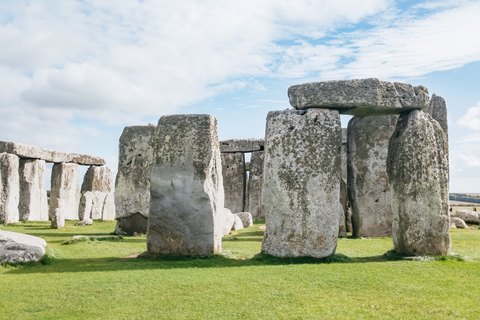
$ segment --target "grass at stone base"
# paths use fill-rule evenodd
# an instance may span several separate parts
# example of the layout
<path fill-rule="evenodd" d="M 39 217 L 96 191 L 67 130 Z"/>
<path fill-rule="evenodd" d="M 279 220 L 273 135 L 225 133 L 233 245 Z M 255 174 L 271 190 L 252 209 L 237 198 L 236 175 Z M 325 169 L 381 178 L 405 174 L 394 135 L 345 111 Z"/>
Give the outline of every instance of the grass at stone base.
<path fill-rule="evenodd" d="M 172 260 L 167 261 L 123 258 L 146 250 L 145 237 L 125 237 L 120 241 L 87 241 L 66 245 L 62 244 L 74 235 L 106 235 L 113 231 L 115 224 L 96 221 L 93 226 L 75 227 L 72 222 L 67 222 L 67 227 L 59 230 L 48 229 L 49 223 L 20 223 L 0 228 L 4 230 L 21 232 L 40 236 L 48 242 L 50 259 L 47 265 L 36 264 L 0 267 L 0 319 L 315 319 L 324 318 L 333 319 L 404 318 L 425 319 L 480 319 L 480 229 L 452 230 L 452 251 L 468 258 L 468 262 L 458 261 L 390 261 L 383 255 L 393 248 L 391 238 L 369 239 L 339 239 L 336 259 L 329 260 L 343 262 L 315 263 L 310 259 L 280 259 L 259 255 L 263 233 L 259 228 L 261 220 L 255 226 L 224 237 L 223 254 L 196 259 Z"/>

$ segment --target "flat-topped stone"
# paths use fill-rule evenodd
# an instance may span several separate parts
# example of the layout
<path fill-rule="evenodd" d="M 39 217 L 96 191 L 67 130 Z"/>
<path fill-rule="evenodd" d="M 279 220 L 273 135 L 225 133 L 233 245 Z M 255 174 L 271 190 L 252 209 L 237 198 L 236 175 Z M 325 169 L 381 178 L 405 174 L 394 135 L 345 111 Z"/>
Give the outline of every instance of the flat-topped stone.
<path fill-rule="evenodd" d="M 376 115 L 397 114 L 414 109 L 423 109 L 427 107 L 429 103 L 429 97 L 427 88 L 420 86 L 415 87 L 409 84 L 394 82 L 386 82 L 373 78 L 367 79 L 339 80 L 320 82 L 314 82 L 291 86 L 288 90 L 288 94 L 290 103 L 295 109 L 324 108 L 338 110 L 340 114 L 346 114 L 362 116 Z"/>
<path fill-rule="evenodd" d="M 23 263 L 33 261 L 39 261 L 44 254 L 47 244 L 45 240 L 38 237 L 14 232 L 4 231 L 0 231 L 0 264 L 5 262 L 12 263 Z"/>
<path fill-rule="evenodd" d="M 83 165 L 103 165 L 106 163 L 104 159 L 96 156 L 73 153 L 70 153 L 52 150 L 44 149 L 38 147 L 25 144 L 5 141 L 0 141 L 0 153 L 3 152 L 16 155 L 20 158 L 24 158 L 44 160 L 47 162 L 60 163 L 66 163 L 71 162 Z"/>
<path fill-rule="evenodd" d="M 264 139 L 232 139 L 220 141 L 220 152 L 224 153 L 247 152 L 262 151 L 264 148 Z"/>

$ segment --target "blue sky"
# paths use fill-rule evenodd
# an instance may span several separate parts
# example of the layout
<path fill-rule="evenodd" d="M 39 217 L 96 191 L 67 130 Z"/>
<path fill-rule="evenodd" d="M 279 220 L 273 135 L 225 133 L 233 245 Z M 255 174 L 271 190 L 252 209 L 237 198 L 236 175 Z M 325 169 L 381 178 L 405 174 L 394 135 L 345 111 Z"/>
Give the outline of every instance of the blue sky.
<path fill-rule="evenodd" d="M 430 1 L 356 0 L 334 1 L 281 0 L 127 1 L 68 1 L 0 1 L 0 140 L 20 142 L 57 150 L 86 153 L 104 157 L 111 168 L 116 171 L 119 136 L 125 126 L 156 123 L 162 115 L 177 113 L 208 113 L 217 116 L 219 139 L 263 137 L 267 111 L 289 108 L 287 90 L 290 85 L 313 81 L 375 77 L 385 81 L 397 81 L 423 85 L 446 100 L 449 114 L 451 192 L 480 192 L 480 18 L 480 1 Z M 349 117 L 343 117 L 344 127 Z"/>

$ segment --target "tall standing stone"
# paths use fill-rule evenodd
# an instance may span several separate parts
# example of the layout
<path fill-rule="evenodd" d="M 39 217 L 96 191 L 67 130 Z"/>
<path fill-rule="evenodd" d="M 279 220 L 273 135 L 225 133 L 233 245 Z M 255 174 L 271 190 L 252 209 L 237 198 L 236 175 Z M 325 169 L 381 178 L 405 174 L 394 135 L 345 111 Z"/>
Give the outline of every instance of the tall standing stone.
<path fill-rule="evenodd" d="M 392 230 L 393 215 L 391 205 L 389 183 L 386 168 L 389 140 L 395 128 L 398 117 L 397 115 L 385 115 L 387 116 L 364 117 L 355 116 L 348 123 L 348 174 L 347 187 L 352 210 L 352 216 L 353 236 L 360 237 L 380 237 L 391 236 Z"/>
<path fill-rule="evenodd" d="M 348 128 L 342 128 L 342 138 L 341 157 L 342 177 L 342 179 L 347 180 L 347 157 L 348 159 L 347 153 L 348 155 L 347 148 L 347 142 Z"/>
<path fill-rule="evenodd" d="M 25 159 L 20 159 L 19 175 L 20 177 L 20 196 L 19 205 L 20 221 L 48 221 L 48 211 L 47 194 L 45 184 L 45 160 Z"/>
<path fill-rule="evenodd" d="M 96 219 L 102 219 L 102 212 L 105 199 L 108 194 L 112 193 L 113 181 L 113 176 L 111 170 L 106 166 L 90 166 L 85 175 L 84 178 L 81 189 L 81 193 L 89 192 L 93 192 L 91 216 L 87 218 Z"/>
<path fill-rule="evenodd" d="M 205 255 L 221 251 L 222 228 L 224 224 L 224 196 L 222 170 L 216 122 L 215 116 L 207 115 L 171 115 L 161 117 L 159 121 L 156 139 L 155 161 L 151 175 L 151 191 L 150 214 L 148 221 L 147 246 L 148 252 L 155 254 L 197 255 Z"/>
<path fill-rule="evenodd" d="M 251 214 L 253 219 L 264 219 L 265 215 L 262 208 L 262 198 L 263 176 L 264 155 L 264 151 L 258 151 L 256 152 L 252 152 L 251 156 L 250 165 L 249 177 L 248 182 L 248 207 L 244 209 Z"/>
<path fill-rule="evenodd" d="M 146 126 L 131 126 L 125 128 L 119 140 L 119 153 L 118 170 L 115 183 L 115 204 L 117 224 L 117 229 L 127 233 L 146 233 L 150 202 L 150 179 L 151 171 L 154 161 L 155 132 L 156 128 L 155 124 Z"/>
<path fill-rule="evenodd" d="M 0 153 L 0 223 L 5 224 L 19 222 L 19 213 L 18 209 L 19 201 L 19 159 L 16 155 L 4 153 Z"/>
<path fill-rule="evenodd" d="M 65 226 L 65 219 L 70 219 L 74 220 L 78 219 L 78 208 L 79 200 L 78 196 L 79 190 L 79 173 L 78 164 L 72 163 L 54 163 L 52 170 L 50 200 L 50 212 L 51 228 L 60 228 Z"/>
<path fill-rule="evenodd" d="M 298 110 L 268 112 L 267 116 L 264 171 L 263 202 L 266 219 L 266 231 L 262 245 L 262 253 L 282 257 L 301 256 L 324 257 L 333 254 L 336 248 L 339 230 L 339 219 L 341 207 L 339 200 L 340 193 L 341 161 L 340 157 L 341 139 L 340 117 L 338 111 L 323 109 Z"/>
<path fill-rule="evenodd" d="M 441 255 L 449 253 L 451 244 L 449 233 L 448 190 L 449 176 L 448 153 L 446 136 L 440 125 L 428 113 L 417 111 L 412 111 L 400 116 L 395 131 L 390 140 L 388 155 L 387 168 L 392 196 L 392 207 L 394 216 L 393 227 L 393 241 L 395 249 L 398 253 L 413 255 Z"/>
<path fill-rule="evenodd" d="M 433 94 L 430 100 L 429 106 L 424 110 L 425 112 L 429 113 L 432 117 L 434 119 L 438 122 L 446 135 L 448 140 L 448 126 L 447 109 L 445 101 L 442 97 Z"/>
<path fill-rule="evenodd" d="M 223 179 L 225 199 L 225 207 L 230 209 L 232 213 L 243 212 L 244 210 L 245 194 L 246 176 L 244 154 L 240 152 L 236 153 L 221 153 Z"/>

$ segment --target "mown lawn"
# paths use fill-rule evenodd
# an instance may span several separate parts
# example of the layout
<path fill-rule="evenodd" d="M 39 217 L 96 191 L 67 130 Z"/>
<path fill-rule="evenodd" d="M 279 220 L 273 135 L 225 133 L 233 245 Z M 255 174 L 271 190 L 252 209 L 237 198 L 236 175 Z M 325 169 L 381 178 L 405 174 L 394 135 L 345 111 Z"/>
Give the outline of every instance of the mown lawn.
<path fill-rule="evenodd" d="M 307 259 L 276 259 L 257 255 L 260 251 L 263 232 L 258 229 L 262 221 L 257 222 L 255 226 L 223 238 L 223 254 L 201 259 L 167 260 L 153 261 L 126 257 L 146 251 L 145 237 L 126 237 L 119 242 L 96 241 L 80 242 L 68 245 L 61 244 L 76 234 L 91 235 L 109 234 L 116 224 L 96 221 L 91 227 L 75 227 L 73 222 L 67 222 L 67 227 L 59 230 L 49 229 L 49 223 L 20 223 L 0 227 L 4 230 L 26 233 L 44 238 L 49 244 L 48 254 L 51 258 L 46 265 L 38 264 L 0 267 L 0 319 L 322 319 L 480 319 L 480 229 L 451 230 L 453 252 L 466 257 L 467 261 L 448 260 L 440 261 L 424 261 L 392 260 L 391 255 L 382 255 L 393 248 L 391 238 L 369 239 L 340 239 L 335 258 L 328 263 Z"/>

